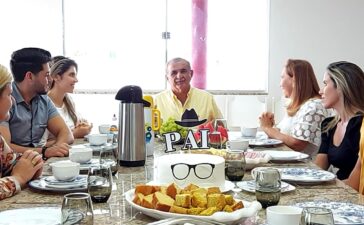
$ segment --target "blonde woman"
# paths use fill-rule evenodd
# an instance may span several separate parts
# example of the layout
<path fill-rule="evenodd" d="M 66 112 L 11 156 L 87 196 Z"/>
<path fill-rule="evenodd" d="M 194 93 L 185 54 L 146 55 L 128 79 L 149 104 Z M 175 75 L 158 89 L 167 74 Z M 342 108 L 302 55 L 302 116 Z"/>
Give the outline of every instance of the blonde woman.
<path fill-rule="evenodd" d="M 331 165 L 337 168 L 337 178 L 341 180 L 347 179 L 352 171 L 358 159 L 360 135 L 360 129 L 362 125 L 364 108 L 364 73 L 358 66 L 352 63 L 344 61 L 332 63 L 328 67 L 323 80 L 324 86 L 321 92 L 323 103 L 325 108 L 333 108 L 336 112 L 336 116 L 325 119 L 322 124 L 323 129 L 322 136 L 322 142 L 315 163 L 321 168 L 327 170 Z"/>
<path fill-rule="evenodd" d="M 69 94 L 69 93 L 73 93 L 75 85 L 78 81 L 77 76 L 78 68 L 77 64 L 74 60 L 61 56 L 56 56 L 55 58 L 54 56 L 50 65 L 51 70 L 50 71 L 52 79 L 51 86 L 48 95 L 53 102 L 64 119 L 67 125 L 69 126 L 73 133 L 74 138 L 82 138 L 86 135 L 90 133 L 92 128 L 92 124 L 90 124 L 85 120 L 80 117 L 75 110 L 75 106 Z"/>
<path fill-rule="evenodd" d="M 25 151 L 22 155 L 16 154 L 7 144 L 0 133 L 0 200 L 14 195 L 26 186 L 27 182 L 34 178 L 39 177 L 42 171 L 43 165 L 42 156 L 35 151 L 29 150 Z M 12 99 L 11 95 L 12 91 L 12 76 L 4 66 L 0 65 L 0 121 L 7 120 L 9 116 L 9 111 L 12 105 Z"/>
<path fill-rule="evenodd" d="M 260 124 L 262 129 L 269 137 L 283 141 L 284 144 L 296 151 L 304 152 L 312 156 L 316 155 L 318 149 L 321 142 L 321 123 L 330 113 L 324 108 L 321 102 L 321 98 L 319 92 L 319 86 L 313 69 L 311 65 L 308 61 L 296 59 L 289 59 L 284 67 L 282 72 L 280 85 L 284 96 L 290 100 L 290 102 L 286 110 L 286 115 L 282 121 L 274 129 L 273 125 L 275 124 L 274 115 L 268 112 L 263 113 L 260 117 Z"/>

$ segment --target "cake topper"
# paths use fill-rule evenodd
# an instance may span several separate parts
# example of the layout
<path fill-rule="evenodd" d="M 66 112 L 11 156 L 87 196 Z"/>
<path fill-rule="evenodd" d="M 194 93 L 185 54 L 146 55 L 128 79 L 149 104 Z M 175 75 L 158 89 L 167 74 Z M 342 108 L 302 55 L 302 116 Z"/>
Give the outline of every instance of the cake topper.
<path fill-rule="evenodd" d="M 191 110 L 186 109 L 182 115 L 181 121 L 175 121 L 175 123 L 181 126 L 186 127 L 192 127 L 200 125 L 206 122 L 208 120 L 206 119 L 199 120 L 198 117 L 197 113 L 195 112 L 194 108 L 189 109 Z"/>

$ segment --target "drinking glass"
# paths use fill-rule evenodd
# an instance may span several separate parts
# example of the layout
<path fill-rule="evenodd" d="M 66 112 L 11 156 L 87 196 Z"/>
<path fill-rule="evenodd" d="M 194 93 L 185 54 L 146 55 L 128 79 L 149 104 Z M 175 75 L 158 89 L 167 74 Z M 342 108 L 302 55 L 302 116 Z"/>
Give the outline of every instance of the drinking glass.
<path fill-rule="evenodd" d="M 234 182 L 234 186 L 233 190 L 234 194 L 234 197 L 237 197 L 237 193 L 241 191 L 241 189 L 237 186 L 237 182 L 241 181 L 243 179 L 245 172 L 246 163 L 245 159 L 244 150 L 228 150 L 225 159 L 225 175 L 230 181 Z"/>
<path fill-rule="evenodd" d="M 300 225 L 334 225 L 334 221 L 332 211 L 329 209 L 318 207 L 305 207 L 302 211 Z"/>
<path fill-rule="evenodd" d="M 71 193 L 64 196 L 61 211 L 62 215 L 61 216 L 62 224 L 64 225 L 79 224 L 92 225 L 93 223 L 93 209 L 92 204 L 89 193 Z"/>
<path fill-rule="evenodd" d="M 255 192 L 257 201 L 261 203 L 263 208 L 266 208 L 273 205 L 277 205 L 280 199 L 281 191 L 280 186 L 281 188 L 281 178 L 280 174 L 278 170 L 274 168 L 262 168 L 256 172 L 255 181 Z"/>
<path fill-rule="evenodd" d="M 106 165 L 110 166 L 113 177 L 117 173 L 118 169 L 117 156 L 117 145 L 110 145 L 103 147 L 103 148 L 100 152 L 100 156 L 99 161 L 100 159 L 100 165 Z"/>
<path fill-rule="evenodd" d="M 112 188 L 112 173 L 109 165 L 108 165 L 103 164 L 96 167 L 90 167 L 88 173 L 88 192 L 90 195 L 93 202 L 98 203 L 102 203 L 107 202 L 111 194 Z"/>
<path fill-rule="evenodd" d="M 209 133 L 209 147 L 217 149 L 221 149 L 222 147 L 221 133 L 217 131 L 216 131 Z"/>
<path fill-rule="evenodd" d="M 214 122 L 214 130 L 216 130 L 217 132 L 218 126 L 221 126 L 225 128 L 226 130 L 227 128 L 227 120 L 225 119 L 216 119 Z"/>

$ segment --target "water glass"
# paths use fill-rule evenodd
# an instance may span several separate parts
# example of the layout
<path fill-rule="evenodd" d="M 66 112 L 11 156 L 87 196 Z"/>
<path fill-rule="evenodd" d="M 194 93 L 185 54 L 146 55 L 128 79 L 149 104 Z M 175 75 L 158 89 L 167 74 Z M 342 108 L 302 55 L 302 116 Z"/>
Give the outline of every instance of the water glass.
<path fill-rule="evenodd" d="M 209 147 L 217 149 L 221 149 L 222 147 L 221 133 L 217 131 L 216 131 L 209 133 Z"/>
<path fill-rule="evenodd" d="M 214 130 L 218 130 L 218 126 L 221 126 L 225 128 L 226 130 L 227 128 L 227 120 L 225 119 L 216 119 L 214 122 Z"/>
<path fill-rule="evenodd" d="M 100 152 L 100 156 L 99 161 L 100 159 L 100 165 L 106 165 L 110 166 L 110 168 L 113 176 L 114 175 L 116 174 L 118 170 L 117 155 L 117 145 L 111 145 L 109 146 L 105 146 Z"/>
<path fill-rule="evenodd" d="M 93 223 L 93 208 L 89 193 L 71 193 L 64 196 L 61 211 L 62 215 L 61 216 L 62 224 L 65 225 L 77 224 L 92 225 Z"/>
<path fill-rule="evenodd" d="M 261 203 L 263 208 L 267 208 L 268 206 L 277 205 L 280 199 L 281 191 L 280 186 L 281 188 L 281 178 L 280 174 L 278 170 L 274 168 L 263 168 L 261 169 L 256 171 L 255 180 L 255 192 L 257 201 Z"/>
<path fill-rule="evenodd" d="M 334 225 L 334 221 L 332 211 L 329 209 L 318 207 L 305 207 L 302 211 L 300 225 Z"/>
<path fill-rule="evenodd" d="M 245 158 L 244 150 L 228 150 L 225 159 L 225 175 L 227 179 L 235 183 L 235 187 L 232 189 L 234 193 L 234 197 L 237 197 L 237 193 L 241 191 L 241 189 L 237 186 L 237 182 L 242 180 L 244 176 L 245 172 L 246 163 Z"/>
<path fill-rule="evenodd" d="M 111 169 L 109 165 L 102 164 L 102 165 L 95 167 L 90 167 L 88 173 L 88 193 L 90 194 L 91 198 L 94 203 L 102 203 L 107 202 L 111 194 L 112 190 L 112 174 Z"/>

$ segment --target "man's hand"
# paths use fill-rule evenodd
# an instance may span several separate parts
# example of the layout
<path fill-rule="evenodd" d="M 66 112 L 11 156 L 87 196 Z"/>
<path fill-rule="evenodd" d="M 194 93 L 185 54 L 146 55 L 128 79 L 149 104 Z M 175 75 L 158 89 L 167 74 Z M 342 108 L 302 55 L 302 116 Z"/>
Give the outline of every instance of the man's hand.
<path fill-rule="evenodd" d="M 45 156 L 46 158 L 55 157 L 63 157 L 68 156 L 70 147 L 71 146 L 66 143 L 62 143 L 60 144 L 56 144 L 52 146 L 47 148 L 45 152 Z"/>

